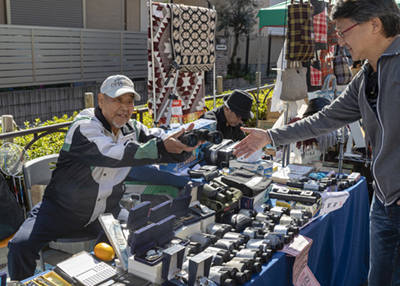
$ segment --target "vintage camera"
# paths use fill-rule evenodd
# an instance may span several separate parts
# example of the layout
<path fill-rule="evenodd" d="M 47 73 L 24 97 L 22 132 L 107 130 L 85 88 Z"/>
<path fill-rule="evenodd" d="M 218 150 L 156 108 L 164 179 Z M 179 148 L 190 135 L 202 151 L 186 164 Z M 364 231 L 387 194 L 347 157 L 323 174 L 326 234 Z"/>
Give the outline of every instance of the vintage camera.
<path fill-rule="evenodd" d="M 262 263 L 258 262 L 253 259 L 246 258 L 234 257 L 234 258 L 227 262 L 222 265 L 228 265 L 236 267 L 241 271 L 244 272 L 240 269 L 247 269 L 252 271 L 252 273 L 257 273 L 261 272 L 262 268 Z"/>
<path fill-rule="evenodd" d="M 218 279 L 217 281 L 213 278 L 211 278 L 211 276 L 215 277 L 218 276 L 223 277 L 223 276 L 225 272 L 229 272 L 230 277 L 235 280 L 236 284 L 238 285 L 242 285 L 251 280 L 252 273 L 248 270 L 245 270 L 245 272 L 240 272 L 236 267 L 228 266 L 212 266 L 210 270 L 210 274 L 209 275 L 210 277 L 213 281 L 218 283 Z"/>
<path fill-rule="evenodd" d="M 236 157 L 237 156 L 233 155 L 234 148 L 239 142 L 240 141 L 234 142 L 229 139 L 224 139 L 221 143 L 208 146 L 206 148 L 204 152 L 204 158 L 207 163 L 207 164 L 212 165 L 219 166 L 217 167 L 223 168 L 229 166 L 229 161 L 235 159 Z"/>
<path fill-rule="evenodd" d="M 251 226 L 252 220 L 252 218 L 246 215 L 242 214 L 227 214 L 222 216 L 222 223 L 225 223 L 230 225 L 234 228 L 239 232 L 243 231 L 246 227 Z"/>
<path fill-rule="evenodd" d="M 215 243 L 218 241 L 218 237 L 214 235 L 210 234 L 200 233 L 196 233 L 191 236 L 190 237 L 190 241 L 193 242 L 200 243 L 201 245 L 201 249 L 200 251 L 206 248 L 210 245 Z"/>
<path fill-rule="evenodd" d="M 223 136 L 221 132 L 219 131 L 210 131 L 206 129 L 193 129 L 193 130 L 186 132 L 179 137 L 179 140 L 184 144 L 190 147 L 193 147 L 197 145 L 199 141 L 207 141 L 214 144 L 219 144 L 223 141 Z"/>
<path fill-rule="evenodd" d="M 232 231 L 232 227 L 230 225 L 218 223 L 216 223 L 209 225 L 206 229 L 206 233 L 215 235 L 220 238 L 221 238 L 227 233 Z"/>
<path fill-rule="evenodd" d="M 226 239 L 236 239 L 240 241 L 240 244 L 245 244 L 250 238 L 249 236 L 242 234 L 234 232 L 229 232 L 225 234 L 224 234 L 223 238 Z"/>

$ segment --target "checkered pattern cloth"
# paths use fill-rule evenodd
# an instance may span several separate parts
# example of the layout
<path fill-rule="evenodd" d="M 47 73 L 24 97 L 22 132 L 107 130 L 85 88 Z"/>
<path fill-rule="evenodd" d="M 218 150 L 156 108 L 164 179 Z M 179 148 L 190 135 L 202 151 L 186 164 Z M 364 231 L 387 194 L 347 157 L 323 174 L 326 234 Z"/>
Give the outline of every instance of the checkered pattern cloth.
<path fill-rule="evenodd" d="M 348 84 L 351 80 L 352 76 L 351 68 L 350 68 L 348 60 L 346 56 L 344 56 L 343 49 L 343 48 L 338 45 L 336 45 L 333 60 L 334 75 L 335 75 L 337 80 L 337 84 L 342 85 Z"/>
<path fill-rule="evenodd" d="M 336 29 L 335 31 L 336 26 L 334 22 L 330 21 L 329 16 L 330 13 L 332 9 L 333 5 L 330 5 L 328 9 L 327 20 L 327 44 L 330 45 L 334 45 L 338 43 L 338 36 L 336 33 Z"/>
<path fill-rule="evenodd" d="M 306 61 L 312 59 L 314 56 L 314 47 L 315 41 L 314 37 L 313 16 L 313 7 L 309 4 L 303 4 L 302 0 L 300 4 L 292 4 L 288 5 L 288 19 L 287 42 L 287 46 L 285 58 L 288 60 L 297 61 Z"/>
<path fill-rule="evenodd" d="M 321 71 L 317 69 L 312 66 L 310 66 L 310 75 L 311 85 L 314 86 L 321 86 L 322 83 L 321 78 Z"/>
<path fill-rule="evenodd" d="M 333 71 L 332 58 L 330 53 L 329 50 L 321 50 L 320 53 L 321 74 L 321 82 L 324 82 L 326 77 L 331 74 L 333 74 Z"/>
<path fill-rule="evenodd" d="M 323 12 L 313 16 L 313 21 L 315 37 L 315 42 L 322 43 L 327 43 L 327 25 L 325 9 Z"/>

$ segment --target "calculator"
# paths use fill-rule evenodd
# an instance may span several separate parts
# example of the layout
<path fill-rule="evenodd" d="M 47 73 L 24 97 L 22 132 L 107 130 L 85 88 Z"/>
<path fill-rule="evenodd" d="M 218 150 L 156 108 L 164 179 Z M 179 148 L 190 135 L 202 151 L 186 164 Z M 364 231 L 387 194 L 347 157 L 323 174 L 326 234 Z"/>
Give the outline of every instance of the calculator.
<path fill-rule="evenodd" d="M 85 272 L 82 273 L 74 277 L 74 278 L 82 284 L 86 286 L 94 286 L 117 275 L 118 271 L 114 268 L 107 264 L 103 262 L 99 262 L 93 267 Z"/>
<path fill-rule="evenodd" d="M 62 272 L 80 283 L 85 286 L 94 286 L 114 277 L 119 273 L 116 268 L 103 262 L 98 262 L 93 256 L 86 252 L 82 252 L 60 263 L 58 263 L 56 268 L 60 269 Z"/>

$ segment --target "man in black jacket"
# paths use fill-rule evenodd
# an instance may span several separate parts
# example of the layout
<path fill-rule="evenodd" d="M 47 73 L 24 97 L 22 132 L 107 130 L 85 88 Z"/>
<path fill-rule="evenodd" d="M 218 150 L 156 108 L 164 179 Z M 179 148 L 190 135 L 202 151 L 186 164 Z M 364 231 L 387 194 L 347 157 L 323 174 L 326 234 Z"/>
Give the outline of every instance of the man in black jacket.
<path fill-rule="evenodd" d="M 217 123 L 217 127 L 216 129 L 222 133 L 224 139 L 230 139 L 234 141 L 238 141 L 245 138 L 245 134 L 240 128 L 243 123 L 243 119 L 250 119 L 254 117 L 253 113 L 251 111 L 252 103 L 253 99 L 251 95 L 245 91 L 239 90 L 235 90 L 232 94 L 224 99 L 224 105 L 207 112 L 203 114 L 200 118 L 215 120 Z"/>

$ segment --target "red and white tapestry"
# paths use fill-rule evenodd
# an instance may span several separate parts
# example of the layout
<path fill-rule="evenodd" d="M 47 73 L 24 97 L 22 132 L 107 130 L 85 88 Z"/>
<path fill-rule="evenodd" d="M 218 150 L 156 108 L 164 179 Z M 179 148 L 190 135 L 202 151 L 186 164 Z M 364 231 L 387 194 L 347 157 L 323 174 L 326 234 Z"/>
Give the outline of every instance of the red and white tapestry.
<path fill-rule="evenodd" d="M 167 116 L 169 103 L 168 96 L 172 93 L 176 74 L 175 70 L 166 87 L 164 84 L 168 77 L 168 72 L 173 59 L 173 52 L 171 44 L 171 13 L 169 5 L 165 3 L 153 3 L 153 16 L 152 20 L 153 26 L 153 40 L 151 36 L 150 26 L 148 30 L 148 87 L 149 109 L 153 111 L 153 83 L 155 86 L 156 108 L 156 113 L 157 119 L 164 105 L 167 105 L 163 113 L 160 121 L 164 123 Z M 184 123 L 197 119 L 205 110 L 205 96 L 204 77 L 202 72 L 193 73 L 187 72 L 179 72 L 177 84 L 175 93 L 182 102 L 183 122 Z M 151 42 L 153 42 L 154 48 L 154 62 L 155 82 L 153 82 L 152 65 Z"/>

